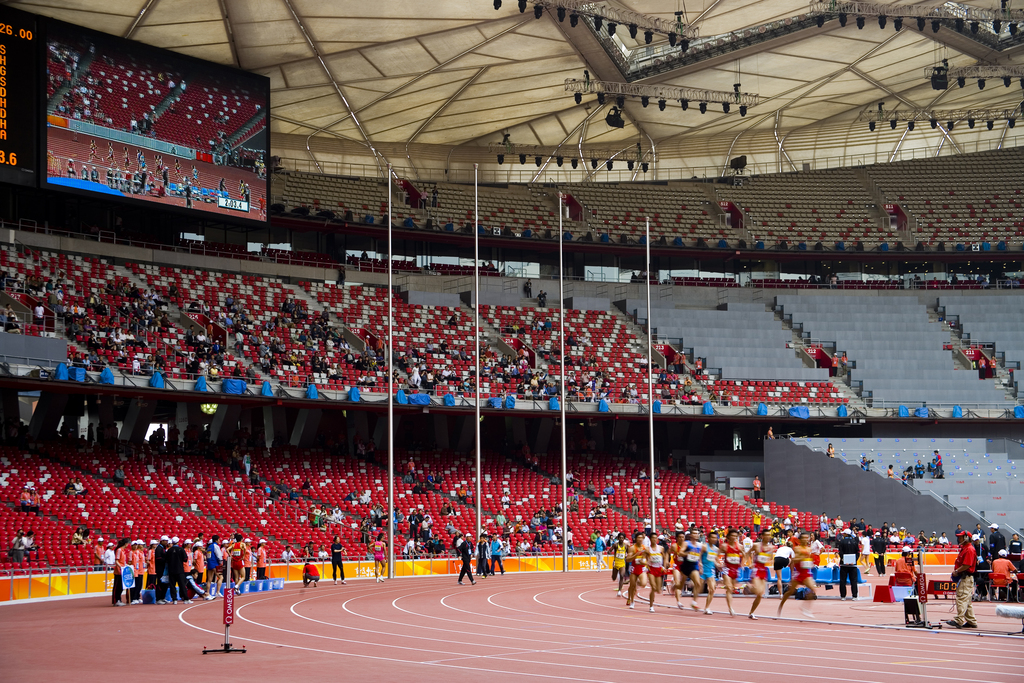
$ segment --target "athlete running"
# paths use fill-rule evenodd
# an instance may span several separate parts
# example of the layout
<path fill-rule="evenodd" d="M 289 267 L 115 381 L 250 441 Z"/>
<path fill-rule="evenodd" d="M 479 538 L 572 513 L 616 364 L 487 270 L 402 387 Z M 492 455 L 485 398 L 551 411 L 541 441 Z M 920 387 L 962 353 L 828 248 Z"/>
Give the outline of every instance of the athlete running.
<path fill-rule="evenodd" d="M 660 594 L 663 584 L 665 574 L 666 560 L 666 554 L 667 550 L 665 546 L 660 545 L 657 537 L 653 531 L 649 535 L 650 541 L 650 545 L 645 548 L 647 561 L 650 587 L 649 610 L 652 614 L 654 611 L 654 604 L 656 596 Z"/>
<path fill-rule="evenodd" d="M 732 604 L 732 597 L 739 580 L 739 572 L 742 567 L 745 557 L 744 551 L 738 540 L 739 532 L 734 528 L 729 528 L 726 537 L 726 541 L 721 550 L 724 561 L 723 581 L 725 588 L 725 596 L 730 615 L 735 616 Z"/>
<path fill-rule="evenodd" d="M 767 528 L 761 531 L 761 539 L 753 545 L 752 556 L 754 573 L 751 582 L 755 597 L 748 615 L 750 619 L 757 619 L 754 613 L 765 594 L 769 576 L 768 569 L 774 558 L 774 546 L 771 541 L 771 530 Z"/>
<path fill-rule="evenodd" d="M 626 558 L 629 551 L 629 547 L 626 542 L 625 534 L 619 533 L 615 544 L 612 549 L 613 554 L 612 577 L 613 582 L 617 579 L 618 583 L 617 590 L 617 597 L 621 597 L 621 590 L 627 579 Z"/>
<path fill-rule="evenodd" d="M 814 563 L 811 557 L 810 542 L 810 534 L 805 531 L 800 533 L 797 544 L 793 548 L 794 555 L 792 564 L 793 578 L 788 589 L 782 597 L 778 610 L 778 615 L 781 616 L 783 606 L 787 599 L 795 594 L 801 586 L 808 588 L 809 593 L 801 605 L 801 610 L 805 616 L 812 619 L 813 615 L 807 602 L 816 599 L 816 585 L 813 577 Z"/>
<path fill-rule="evenodd" d="M 708 615 L 714 614 L 710 608 L 716 588 L 716 572 L 720 566 L 719 534 L 713 531 L 708 534 L 707 541 L 702 545 L 701 556 L 701 578 L 708 591 L 704 612 Z"/>
<path fill-rule="evenodd" d="M 678 608 L 683 609 L 681 594 L 688 578 L 692 583 L 691 596 L 691 608 L 695 611 L 700 611 L 696 598 L 702 589 L 703 585 L 700 574 L 700 563 L 702 547 L 698 539 L 698 532 L 692 528 L 689 533 L 680 532 L 676 533 L 676 543 L 672 551 L 675 556 L 674 581 L 674 590 Z"/>
<path fill-rule="evenodd" d="M 638 587 L 646 587 L 647 583 L 646 576 L 647 570 L 646 559 L 646 549 L 642 532 L 635 532 L 633 542 L 630 547 L 625 559 L 627 563 L 631 563 L 627 601 L 627 608 L 634 609 L 634 601 Z"/>

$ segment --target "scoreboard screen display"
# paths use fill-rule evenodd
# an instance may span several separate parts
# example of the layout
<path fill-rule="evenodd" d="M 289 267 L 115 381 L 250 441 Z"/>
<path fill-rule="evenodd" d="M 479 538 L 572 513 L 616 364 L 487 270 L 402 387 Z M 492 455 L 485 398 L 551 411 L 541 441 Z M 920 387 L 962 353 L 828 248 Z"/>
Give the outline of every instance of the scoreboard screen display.
<path fill-rule="evenodd" d="M 45 112 L 39 118 L 44 125 L 45 175 L 39 172 L 42 188 L 85 194 L 199 214 L 215 214 L 225 220 L 267 221 L 269 78 L 242 71 L 58 21 L 44 21 L 45 61 L 41 78 L 46 87 Z"/>
<path fill-rule="evenodd" d="M 32 186 L 36 185 L 38 119 L 37 115 L 38 59 L 38 47 L 39 35 L 36 16 L 0 6 L 0 182 Z"/>

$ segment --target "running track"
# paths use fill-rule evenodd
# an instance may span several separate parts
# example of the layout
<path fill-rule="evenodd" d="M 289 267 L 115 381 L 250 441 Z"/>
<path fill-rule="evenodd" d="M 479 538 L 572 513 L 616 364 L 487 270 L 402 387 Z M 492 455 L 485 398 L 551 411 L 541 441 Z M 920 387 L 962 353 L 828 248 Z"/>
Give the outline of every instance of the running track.
<path fill-rule="evenodd" d="M 85 671 L 98 675 L 119 661 L 151 681 L 179 680 L 201 670 L 221 680 L 293 680 L 339 673 L 349 680 L 465 680 L 511 675 L 522 681 L 617 682 L 641 676 L 647 681 L 708 680 L 732 683 L 771 681 L 856 683 L 895 680 L 979 683 L 1024 681 L 1024 639 L 986 638 L 963 631 L 931 632 L 859 628 L 854 623 L 902 625 L 902 606 L 822 600 L 816 604 L 816 617 L 846 625 L 771 620 L 779 602 L 774 599 L 762 603 L 760 621 L 720 614 L 708 616 L 666 608 L 626 610 L 605 574 L 513 574 L 479 580 L 477 586 L 458 587 L 451 577 L 430 577 L 374 583 L 356 580 L 335 588 L 328 579 L 317 588 L 290 587 L 284 590 L 240 596 L 232 642 L 249 647 L 247 654 L 201 656 L 201 649 L 223 643 L 220 600 L 185 606 L 110 607 L 106 597 L 3 606 L 0 613 L 0 680 L 79 680 Z M 1018 623 L 995 618 L 990 603 L 975 606 L 982 629 L 1014 631 Z M 948 618 L 948 602 L 931 602 L 931 621 Z M 798 603 L 787 603 L 784 616 L 799 618 Z M 750 598 L 736 598 L 738 610 L 749 610 Z M 726 608 L 719 594 L 712 608 Z"/>

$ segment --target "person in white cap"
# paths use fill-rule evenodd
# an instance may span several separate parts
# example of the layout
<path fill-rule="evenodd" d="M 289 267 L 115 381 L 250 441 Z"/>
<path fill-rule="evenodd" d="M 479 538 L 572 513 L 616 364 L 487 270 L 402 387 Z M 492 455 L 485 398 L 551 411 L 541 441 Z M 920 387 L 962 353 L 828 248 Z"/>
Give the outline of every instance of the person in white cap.
<path fill-rule="evenodd" d="M 146 588 L 152 590 L 157 590 L 156 557 L 155 559 L 156 549 L 160 547 L 159 543 L 156 539 L 152 539 L 146 552 L 147 564 Z"/>
<path fill-rule="evenodd" d="M 915 585 L 918 572 L 914 564 L 913 557 L 913 549 L 908 545 L 904 545 L 901 550 L 901 555 L 896 561 L 894 565 L 894 571 L 896 575 L 896 585 L 901 586 L 911 586 Z"/>
<path fill-rule="evenodd" d="M 845 601 L 847 597 L 846 583 L 850 583 L 853 600 L 858 600 L 858 585 L 857 574 L 859 553 L 861 548 L 860 544 L 854 536 L 850 528 L 843 529 L 837 542 L 837 550 L 840 562 L 839 575 L 839 588 L 841 601 Z"/>
<path fill-rule="evenodd" d="M 259 539 L 256 554 L 256 578 L 259 580 L 263 580 L 267 578 L 267 552 L 266 547 L 267 541 L 264 539 Z"/>
<path fill-rule="evenodd" d="M 996 558 L 993 560 L 990 578 L 995 593 L 998 593 L 994 597 L 999 598 L 1003 597 L 1004 591 L 1010 591 L 1006 598 L 1016 598 L 1018 591 L 1018 583 L 1016 570 L 1013 564 L 1008 558 L 1009 552 L 1005 548 L 998 551 Z M 1005 588 L 1004 586 L 998 584 L 1005 584 Z"/>
<path fill-rule="evenodd" d="M 168 578 L 168 587 L 171 592 L 171 597 L 174 598 L 173 604 L 177 604 L 180 598 L 185 604 L 191 604 L 188 594 L 185 566 L 187 562 L 186 552 L 179 544 L 180 539 L 176 536 L 171 538 L 171 546 L 165 551 L 165 560 Z M 175 587 L 178 592 L 174 594 Z"/>
<path fill-rule="evenodd" d="M 102 557 L 103 565 L 107 568 L 113 567 L 115 560 L 115 552 L 114 550 L 115 544 L 111 542 L 108 542 Z"/>
<path fill-rule="evenodd" d="M 996 522 L 989 525 L 990 533 L 987 541 L 989 555 L 993 558 L 998 556 L 1000 550 L 1004 550 L 1007 546 L 1007 542 L 1005 537 L 999 530 L 999 526 Z"/>

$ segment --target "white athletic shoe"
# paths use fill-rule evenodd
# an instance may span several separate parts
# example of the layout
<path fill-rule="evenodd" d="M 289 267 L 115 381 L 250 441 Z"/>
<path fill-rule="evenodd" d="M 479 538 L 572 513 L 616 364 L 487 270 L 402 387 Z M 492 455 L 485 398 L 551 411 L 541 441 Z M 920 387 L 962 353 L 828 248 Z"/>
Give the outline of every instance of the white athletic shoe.
<path fill-rule="evenodd" d="M 654 613 L 655 611 L 654 607 L 652 605 L 649 609 L 650 614 L 651 613 Z"/>
<path fill-rule="evenodd" d="M 678 609 L 683 610 L 685 609 L 683 604 L 681 602 L 677 602 L 677 605 Z"/>
<path fill-rule="evenodd" d="M 347 581 L 346 580 L 342 580 L 342 585 L 347 585 Z"/>
<path fill-rule="evenodd" d="M 814 618 L 813 614 L 809 606 L 801 605 L 800 609 L 804 616 L 808 618 Z"/>
<path fill-rule="evenodd" d="M 616 594 L 617 597 L 623 597 L 621 593 L 621 591 L 617 591 Z"/>
<path fill-rule="evenodd" d="M 845 601 L 848 599 L 845 597 L 841 597 L 840 599 L 841 601 Z"/>
<path fill-rule="evenodd" d="M 752 613 L 750 614 L 748 614 L 749 619 L 753 620 L 757 620 L 758 618 L 757 616 Z"/>
<path fill-rule="evenodd" d="M 178 605 L 179 603 L 179 601 L 178 600 L 174 600 L 172 604 L 174 605 Z"/>
<path fill-rule="evenodd" d="M 630 602 L 627 606 L 630 610 L 634 609 L 634 605 L 631 603 Z"/>
<path fill-rule="evenodd" d="M 337 580 L 334 580 L 333 583 L 333 585 L 337 585 Z"/>
<path fill-rule="evenodd" d="M 159 600 L 154 603 L 158 605 L 163 605 L 167 604 L 167 601 L 165 600 Z"/>
<path fill-rule="evenodd" d="M 193 604 L 193 601 L 190 599 L 188 600 L 183 601 L 183 604 Z"/>
<path fill-rule="evenodd" d="M 210 601 L 214 599 L 213 596 L 208 595 L 204 597 L 205 602 L 206 601 Z"/>
<path fill-rule="evenodd" d="M 695 611 L 700 611 L 700 609 L 698 603 L 694 601 L 695 602 L 691 602 L 691 609 Z"/>
<path fill-rule="evenodd" d="M 116 602 L 111 604 L 115 607 L 122 606 L 123 606 L 123 603 L 119 602 Z"/>
<path fill-rule="evenodd" d="M 731 608 L 729 608 L 729 612 L 730 616 L 734 617 L 736 616 L 735 611 Z"/>
<path fill-rule="evenodd" d="M 712 615 L 713 613 L 712 609 L 706 608 L 702 611 L 707 615 Z"/>

